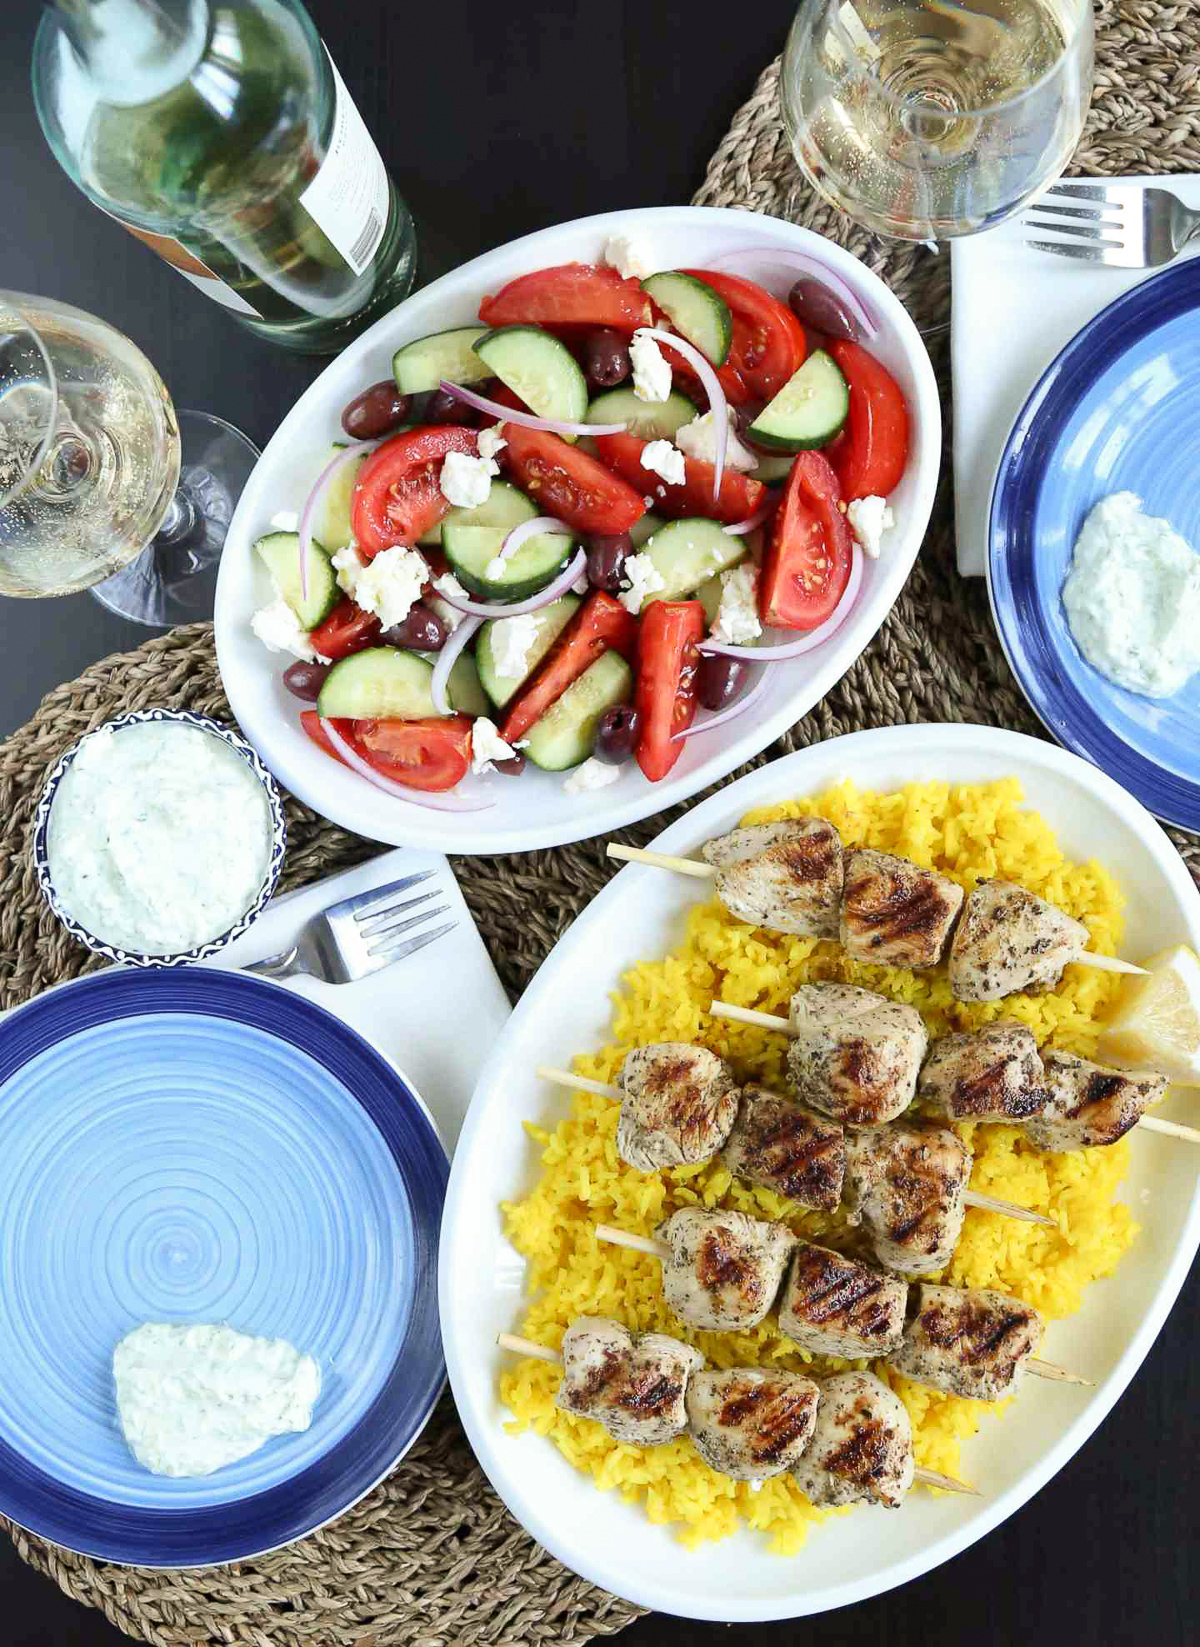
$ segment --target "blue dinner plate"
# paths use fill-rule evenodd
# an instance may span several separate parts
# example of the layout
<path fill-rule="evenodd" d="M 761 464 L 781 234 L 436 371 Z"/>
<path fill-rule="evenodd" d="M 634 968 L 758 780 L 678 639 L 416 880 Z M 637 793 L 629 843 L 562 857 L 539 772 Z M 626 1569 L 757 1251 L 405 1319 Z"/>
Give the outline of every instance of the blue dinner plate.
<path fill-rule="evenodd" d="M 67 1547 L 109 1561 L 150 1566 L 193 1566 L 237 1560 L 298 1538 L 343 1512 L 391 1470 L 425 1424 L 445 1379 L 436 1298 L 436 1252 L 448 1163 L 429 1116 L 392 1065 L 331 1013 L 276 985 L 236 974 L 197 969 L 143 973 L 113 970 L 49 992 L 0 1023 L 0 1510 L 24 1527 Z M 203 1478 L 163 1479 L 137 1465 L 119 1431 L 111 1375 L 111 1352 L 121 1337 L 145 1320 L 227 1323 L 245 1333 L 284 1338 L 319 1361 L 323 1383 L 309 1431 L 275 1438 L 254 1455 Z"/>
<path fill-rule="evenodd" d="M 1099 765 L 1162 819 L 1191 830 L 1200 829 L 1200 674 L 1172 698 L 1148 699 L 1115 686 L 1082 658 L 1068 627 L 1060 595 L 1076 539 L 1089 508 L 1107 494 L 1125 490 L 1137 493 L 1149 514 L 1166 518 L 1194 548 L 1200 548 L 1200 260 L 1189 259 L 1148 280 L 1113 302 L 1078 333 L 1046 371 L 1017 418 L 998 469 L 990 515 L 989 584 L 995 622 L 1011 667 L 1036 713 L 1059 743 Z"/>

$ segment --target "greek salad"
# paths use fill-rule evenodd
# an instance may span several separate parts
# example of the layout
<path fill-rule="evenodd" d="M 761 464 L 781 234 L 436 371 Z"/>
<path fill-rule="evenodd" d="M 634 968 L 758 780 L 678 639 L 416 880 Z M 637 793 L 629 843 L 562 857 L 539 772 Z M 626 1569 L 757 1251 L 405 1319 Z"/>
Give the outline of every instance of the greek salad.
<path fill-rule="evenodd" d="M 342 412 L 346 441 L 332 448 L 298 516 L 278 514 L 256 545 L 277 597 L 250 620 L 266 647 L 295 657 L 282 676 L 309 737 L 331 756 L 397 796 L 453 810 L 490 804 L 462 781 L 475 772 L 559 771 L 572 794 L 612 783 L 629 760 L 653 783 L 669 773 L 685 743 L 750 708 L 775 664 L 822 645 L 854 606 L 866 556 L 884 553 L 894 517 L 887 501 L 907 466 L 908 412 L 902 391 L 869 347 L 876 323 L 859 296 L 814 258 L 787 250 L 755 254 L 791 283 L 787 302 L 741 272 L 721 268 L 653 270 L 641 248 L 624 238 L 610 241 L 603 262 L 536 269 L 483 300 L 477 322 L 413 340 L 395 352 L 392 378 L 364 389 Z"/>

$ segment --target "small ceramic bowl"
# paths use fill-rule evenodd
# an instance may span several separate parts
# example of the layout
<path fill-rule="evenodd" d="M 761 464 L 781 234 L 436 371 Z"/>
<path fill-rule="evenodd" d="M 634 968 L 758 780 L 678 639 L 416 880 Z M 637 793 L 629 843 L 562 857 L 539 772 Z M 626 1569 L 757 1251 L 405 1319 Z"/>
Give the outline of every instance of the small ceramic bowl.
<path fill-rule="evenodd" d="M 114 962 L 143 968 L 183 966 L 207 959 L 250 928 L 266 906 L 276 888 L 286 849 L 286 830 L 281 797 L 275 781 L 251 745 L 238 734 L 208 717 L 185 711 L 152 709 L 127 713 L 106 724 L 115 732 L 140 723 L 175 722 L 194 727 L 222 740 L 242 758 L 262 787 L 269 809 L 271 828 L 269 856 L 264 878 L 254 900 L 233 926 L 218 936 L 188 950 L 172 953 L 143 953 L 115 946 L 90 932 L 64 908 L 57 895 L 49 866 L 48 839 L 50 816 L 58 788 L 81 746 L 78 741 L 59 758 L 48 777 L 35 814 L 32 853 L 38 885 L 52 912 L 78 943 Z"/>

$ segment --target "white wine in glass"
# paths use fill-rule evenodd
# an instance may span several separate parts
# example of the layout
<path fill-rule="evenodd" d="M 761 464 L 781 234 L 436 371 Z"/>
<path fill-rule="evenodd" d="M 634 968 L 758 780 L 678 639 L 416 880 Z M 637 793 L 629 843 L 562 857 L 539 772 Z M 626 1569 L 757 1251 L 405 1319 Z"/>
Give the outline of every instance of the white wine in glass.
<path fill-rule="evenodd" d="M 780 82 L 784 121 L 799 165 L 819 192 L 849 216 L 876 232 L 911 240 L 942 239 L 983 230 L 1018 211 L 1065 170 L 1080 137 L 1092 89 L 1093 25 L 1089 0 L 805 0 L 795 19 L 785 51 Z"/>
<path fill-rule="evenodd" d="M 223 420 L 196 413 L 176 413 L 165 385 L 141 351 L 127 338 L 96 317 L 50 299 L 0 291 L 0 594 L 19 597 L 57 596 L 90 588 L 110 610 L 139 622 L 169 624 L 210 616 L 216 568 L 229 517 L 258 454 L 253 445 Z"/>

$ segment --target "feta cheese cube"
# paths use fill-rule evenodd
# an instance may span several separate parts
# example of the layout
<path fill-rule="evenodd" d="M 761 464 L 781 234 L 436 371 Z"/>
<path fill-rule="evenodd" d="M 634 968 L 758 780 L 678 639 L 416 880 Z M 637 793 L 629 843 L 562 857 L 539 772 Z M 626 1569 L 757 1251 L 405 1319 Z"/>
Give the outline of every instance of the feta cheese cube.
<path fill-rule="evenodd" d="M 429 606 L 452 633 L 465 620 L 465 615 L 449 604 L 447 600 L 441 599 L 436 594 L 428 600 Z M 469 593 L 451 572 L 447 572 L 433 580 L 432 588 L 442 595 L 461 600 L 470 599 Z"/>
<path fill-rule="evenodd" d="M 675 446 L 687 456 L 712 464 L 716 458 L 716 429 L 714 413 L 710 410 L 679 429 L 674 438 Z M 738 436 L 736 420 L 731 408 L 727 408 L 729 431 L 726 444 L 725 465 L 727 469 L 746 473 L 758 465 L 758 457 L 744 445 Z"/>
<path fill-rule="evenodd" d="M 665 587 L 665 581 L 655 566 L 649 554 L 642 552 L 626 558 L 623 569 L 623 575 L 630 580 L 630 588 L 622 592 L 618 598 L 631 614 L 638 615 L 647 596 Z"/>
<path fill-rule="evenodd" d="M 293 609 L 281 596 L 269 605 L 255 612 L 251 619 L 251 627 L 257 638 L 271 651 L 288 653 L 304 661 L 314 662 L 321 661 L 319 655 L 310 644 L 308 632 L 303 629 Z"/>
<path fill-rule="evenodd" d="M 672 443 L 664 439 L 648 442 L 642 453 L 641 458 L 642 467 L 660 475 L 662 479 L 670 484 L 682 484 L 686 475 L 684 456 Z"/>
<path fill-rule="evenodd" d="M 537 639 L 539 627 L 535 614 L 524 614 L 513 618 L 495 621 L 490 631 L 490 647 L 494 672 L 498 679 L 519 681 L 524 679 L 529 670 L 529 655 Z"/>
<path fill-rule="evenodd" d="M 729 644 L 739 645 L 746 644 L 758 638 L 763 632 L 756 605 L 758 574 L 753 562 L 747 562 L 720 574 L 721 598 L 716 619 L 711 632 L 714 639 Z"/>
<path fill-rule="evenodd" d="M 640 329 L 634 332 L 629 350 L 633 373 L 634 392 L 638 399 L 647 402 L 666 402 L 672 387 L 671 366 L 661 352 L 655 339 Z"/>
<path fill-rule="evenodd" d="M 494 770 L 493 762 L 511 759 L 514 753 L 514 749 L 500 737 L 495 723 L 486 717 L 479 717 L 473 722 L 471 743 L 472 747 L 471 768 L 474 773 L 484 773 Z"/>
<path fill-rule="evenodd" d="M 894 512 L 882 497 L 871 495 L 864 498 L 853 500 L 847 505 L 846 515 L 856 539 L 870 558 L 879 558 L 882 534 L 895 526 Z"/>
<path fill-rule="evenodd" d="M 484 576 L 488 579 L 494 581 L 502 579 L 507 569 L 507 561 L 503 555 L 498 555 L 487 563 Z"/>
<path fill-rule="evenodd" d="M 605 247 L 603 261 L 615 269 L 624 278 L 641 280 L 654 272 L 654 265 L 647 255 L 644 245 L 631 235 L 619 234 L 609 238 Z"/>
<path fill-rule="evenodd" d="M 452 451 L 445 456 L 439 476 L 439 485 L 443 495 L 453 506 L 473 509 L 486 502 L 490 493 L 492 477 L 499 473 L 498 466 L 492 457 Z"/>
<path fill-rule="evenodd" d="M 380 553 L 364 564 L 354 548 L 341 549 L 332 558 L 339 585 L 363 610 L 378 615 L 384 630 L 403 621 L 419 598 L 429 575 L 429 567 L 423 556 L 413 548 L 397 546 Z"/>
<path fill-rule="evenodd" d="M 598 760 L 594 757 L 590 757 L 570 774 L 563 785 L 565 793 L 573 795 L 589 792 L 606 786 L 616 781 L 620 775 L 619 767 Z"/>
<path fill-rule="evenodd" d="M 508 445 L 507 440 L 503 436 L 504 424 L 499 424 L 484 429 L 478 434 L 477 445 L 478 454 L 481 458 L 494 459 L 500 451 Z"/>

